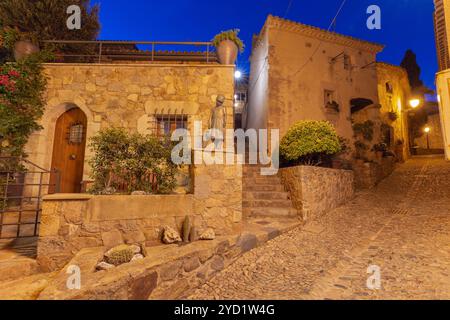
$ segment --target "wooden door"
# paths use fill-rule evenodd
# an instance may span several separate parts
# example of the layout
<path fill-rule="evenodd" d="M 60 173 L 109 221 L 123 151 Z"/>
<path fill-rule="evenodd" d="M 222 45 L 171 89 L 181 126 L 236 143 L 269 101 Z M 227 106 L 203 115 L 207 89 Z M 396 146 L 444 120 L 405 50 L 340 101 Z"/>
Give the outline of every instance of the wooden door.
<path fill-rule="evenodd" d="M 59 177 L 56 175 L 52 175 L 51 184 L 55 184 L 59 179 L 59 192 L 64 193 L 79 193 L 81 190 L 81 186 L 83 175 L 84 160 L 86 144 L 86 132 L 87 118 L 81 109 L 74 108 L 67 111 L 59 117 L 56 124 L 52 160 L 52 169 L 57 169 L 59 173 Z M 50 186 L 49 193 L 54 193 L 57 188 Z"/>

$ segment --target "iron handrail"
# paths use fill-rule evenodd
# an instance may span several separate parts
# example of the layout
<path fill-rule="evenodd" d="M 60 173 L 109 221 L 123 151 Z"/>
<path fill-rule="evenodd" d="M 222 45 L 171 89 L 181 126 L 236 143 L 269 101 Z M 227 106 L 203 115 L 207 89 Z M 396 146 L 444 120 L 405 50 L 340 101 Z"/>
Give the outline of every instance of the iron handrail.
<path fill-rule="evenodd" d="M 107 56 L 119 58 L 122 57 L 130 57 L 119 54 L 104 53 L 103 50 L 104 50 L 103 45 L 151 45 L 151 51 L 140 51 L 139 57 L 150 57 L 152 62 L 155 61 L 157 51 L 156 50 L 156 46 L 161 45 L 188 46 L 206 46 L 206 61 L 208 64 L 211 60 L 211 56 L 212 50 L 210 49 L 214 47 L 213 42 L 199 42 L 183 41 L 179 42 L 175 41 L 122 41 L 100 40 L 42 40 L 41 43 L 54 44 L 83 44 L 87 45 L 94 44 L 98 46 L 97 54 L 74 55 L 68 54 L 61 54 L 61 56 L 72 57 L 86 57 L 91 58 L 95 57 L 98 59 L 98 63 L 102 63 L 102 57 Z"/>
<path fill-rule="evenodd" d="M 22 157 L 14 156 L 0 156 L 0 160 L 7 159 L 13 159 L 18 160 L 22 162 L 24 162 L 46 173 L 50 173 L 54 172 L 54 171 L 46 169 L 26 159 Z M 3 173 L 8 173 L 6 172 L 0 172 Z"/>

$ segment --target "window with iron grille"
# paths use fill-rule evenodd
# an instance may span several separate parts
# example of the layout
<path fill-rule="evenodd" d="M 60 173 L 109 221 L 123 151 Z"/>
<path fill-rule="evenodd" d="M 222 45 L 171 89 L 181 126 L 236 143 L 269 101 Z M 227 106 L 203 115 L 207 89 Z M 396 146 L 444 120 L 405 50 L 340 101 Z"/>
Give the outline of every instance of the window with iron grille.
<path fill-rule="evenodd" d="M 155 117 L 156 125 L 156 135 L 160 137 L 165 136 L 169 136 L 177 129 L 187 129 L 187 116 L 181 115 L 158 115 Z"/>
<path fill-rule="evenodd" d="M 84 128 L 83 124 L 79 123 L 74 123 L 69 127 L 68 138 L 69 144 L 80 144 L 83 142 L 84 134 Z"/>

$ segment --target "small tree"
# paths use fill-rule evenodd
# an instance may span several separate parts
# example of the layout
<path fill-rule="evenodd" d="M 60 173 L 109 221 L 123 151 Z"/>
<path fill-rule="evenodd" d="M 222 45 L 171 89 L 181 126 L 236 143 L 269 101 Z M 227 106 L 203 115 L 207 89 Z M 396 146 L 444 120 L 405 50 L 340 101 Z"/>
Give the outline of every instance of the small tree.
<path fill-rule="evenodd" d="M 90 0 L 41 0 L 37 1 L 23 0 L 2 0 L 0 3 L 0 26 L 12 28 L 31 37 L 31 40 L 35 39 L 48 40 L 93 40 L 97 37 L 100 26 L 98 19 L 99 5 L 90 6 Z M 67 8 L 72 5 L 78 5 L 81 10 L 81 17 L 82 25 L 80 30 L 69 30 L 66 25 L 68 17 Z"/>
<path fill-rule="evenodd" d="M 333 155 L 341 151 L 341 145 L 337 134 L 333 126 L 328 121 L 315 121 L 310 120 L 306 121 L 300 121 L 289 129 L 287 133 L 282 139 L 280 145 L 280 155 L 286 160 L 295 164 L 306 164 L 310 165 L 319 164 L 328 159 Z"/>
<path fill-rule="evenodd" d="M 150 193 L 169 193 L 176 187 L 176 181 L 175 176 L 178 171 L 178 166 L 172 163 L 171 158 L 172 145 L 170 140 L 161 140 L 154 136 L 146 136 L 136 133 L 131 135 L 122 129 L 113 128 L 99 132 L 96 136 L 91 139 L 90 147 L 94 153 L 93 157 L 89 162 L 92 169 L 92 177 L 94 180 L 94 185 L 91 192 L 99 194 L 105 193 L 114 193 L 114 191 L 124 191 L 128 193 L 135 191 L 144 191 Z M 120 190 L 123 185 L 126 185 L 126 190 Z"/>

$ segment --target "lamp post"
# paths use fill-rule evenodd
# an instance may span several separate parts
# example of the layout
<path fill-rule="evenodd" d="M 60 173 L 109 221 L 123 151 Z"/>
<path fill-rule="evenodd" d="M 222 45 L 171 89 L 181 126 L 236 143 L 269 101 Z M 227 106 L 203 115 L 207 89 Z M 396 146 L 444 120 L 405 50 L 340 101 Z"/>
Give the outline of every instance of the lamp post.
<path fill-rule="evenodd" d="M 430 145 L 429 134 L 431 130 L 430 127 L 428 127 L 428 126 L 424 128 L 424 132 L 426 133 L 427 139 L 427 147 L 428 151 L 430 149 Z"/>

